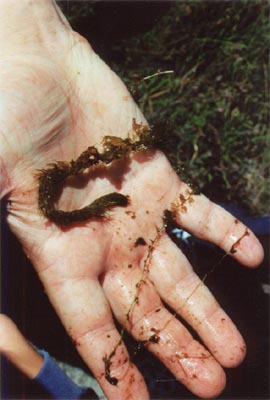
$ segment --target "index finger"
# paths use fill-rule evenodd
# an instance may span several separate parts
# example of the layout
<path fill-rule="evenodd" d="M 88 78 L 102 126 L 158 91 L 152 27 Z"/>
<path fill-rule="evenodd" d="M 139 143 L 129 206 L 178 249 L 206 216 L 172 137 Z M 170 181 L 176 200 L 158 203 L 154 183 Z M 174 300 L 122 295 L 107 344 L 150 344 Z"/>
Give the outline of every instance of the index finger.
<path fill-rule="evenodd" d="M 215 244 L 221 248 L 242 264 L 248 267 L 257 267 L 262 261 L 264 256 L 262 247 L 259 241 L 250 229 L 249 229 L 240 221 L 220 206 L 212 202 L 202 194 L 196 195 L 190 187 L 182 182 L 179 182 L 178 195 L 172 205 L 172 209 L 177 223 L 184 229 L 201 239 L 209 241 Z"/>

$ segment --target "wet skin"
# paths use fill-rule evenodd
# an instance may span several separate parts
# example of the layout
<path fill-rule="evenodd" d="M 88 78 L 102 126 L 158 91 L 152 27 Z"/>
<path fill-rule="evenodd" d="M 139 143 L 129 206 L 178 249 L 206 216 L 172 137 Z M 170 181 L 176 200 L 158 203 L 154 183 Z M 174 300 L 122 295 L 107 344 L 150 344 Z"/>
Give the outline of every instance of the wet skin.
<path fill-rule="evenodd" d="M 179 205 L 183 196 L 187 198 L 189 188 L 178 179 L 162 151 L 143 150 L 105 166 L 96 166 L 75 179 L 67 180 L 56 201 L 56 208 L 68 211 L 86 206 L 101 196 L 116 192 L 129 197 L 128 206 L 111 208 L 108 219 L 83 221 L 63 228 L 42 215 L 38 203 L 38 172 L 53 162 L 75 160 L 89 146 L 100 148 L 104 136 L 130 137 L 134 133 L 133 120 L 144 125 L 145 120 L 122 82 L 99 58 L 84 39 L 72 31 L 54 2 L 41 0 L 32 3 L 28 1 L 2 0 L 0 12 L 1 67 L 0 92 L 1 111 L 0 126 L 0 194 L 9 198 L 8 223 L 21 242 L 25 252 L 32 262 L 58 315 L 77 347 L 80 354 L 97 378 L 109 399 L 148 399 L 148 393 L 142 376 L 130 360 L 123 342 L 118 345 L 121 336 L 113 324 L 112 313 L 136 339 L 147 342 L 147 348 L 163 361 L 176 377 L 194 393 L 205 398 L 217 396 L 225 386 L 225 376 L 222 367 L 234 367 L 241 362 L 245 354 L 245 344 L 237 329 L 205 286 L 194 273 L 187 260 L 162 229 L 164 209 L 173 210 L 178 224 L 195 235 L 218 245 L 247 267 L 254 267 L 260 264 L 263 256 L 260 244 L 250 230 L 245 236 L 246 228 L 223 209 L 215 205 L 202 195 L 192 195 L 193 202 L 186 202 L 184 212 Z M 197 331 L 204 345 L 194 340 L 186 328 L 163 306 L 166 302 Z M 130 312 L 144 268 L 146 272 L 140 288 L 139 299 Z M 110 360 L 109 372 L 104 362 L 115 348 L 115 353 Z M 135 245 L 138 238 L 143 238 L 147 245 Z M 155 244 L 149 257 L 149 247 L 154 240 Z"/>

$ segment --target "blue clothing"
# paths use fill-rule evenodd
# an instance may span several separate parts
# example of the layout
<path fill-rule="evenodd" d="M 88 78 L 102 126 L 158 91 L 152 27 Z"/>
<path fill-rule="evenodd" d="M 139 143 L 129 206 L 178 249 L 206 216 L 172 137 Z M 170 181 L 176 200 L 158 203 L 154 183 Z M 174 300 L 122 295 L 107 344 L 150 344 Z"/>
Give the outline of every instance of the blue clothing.
<path fill-rule="evenodd" d="M 47 352 L 42 350 L 37 350 L 44 358 L 44 362 L 42 367 L 35 379 L 54 399 L 63 400 L 72 400 L 84 398 L 87 394 L 86 398 L 93 399 L 98 399 L 98 398 L 93 390 L 81 387 L 74 383 L 57 364 L 50 356 Z"/>

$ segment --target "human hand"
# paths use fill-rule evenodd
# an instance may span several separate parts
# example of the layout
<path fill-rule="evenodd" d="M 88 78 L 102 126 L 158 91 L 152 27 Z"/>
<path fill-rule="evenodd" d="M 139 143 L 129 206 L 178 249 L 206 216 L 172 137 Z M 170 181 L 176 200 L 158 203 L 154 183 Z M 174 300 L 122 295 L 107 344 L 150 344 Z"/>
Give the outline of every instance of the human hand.
<path fill-rule="evenodd" d="M 262 257 L 262 248 L 250 230 L 245 237 L 246 228 L 226 212 L 201 195 L 188 194 L 190 189 L 180 181 L 161 152 L 149 150 L 133 154 L 106 167 L 97 167 L 64 188 L 57 205 L 61 209 L 72 210 L 86 205 L 102 195 L 116 191 L 130 197 L 130 203 L 126 208 L 120 207 L 111 210 L 108 219 L 89 221 L 63 228 L 44 218 L 38 208 L 38 171 L 54 161 L 75 159 L 90 145 L 99 146 L 105 135 L 125 137 L 133 133 L 133 119 L 142 124 L 146 122 L 124 85 L 93 51 L 84 39 L 72 31 L 65 19 L 54 3 L 46 0 L 17 2 L 4 0 L 1 4 L 1 26 L 0 30 L 1 50 L 1 105 L 0 194 L 9 198 L 8 223 L 20 240 L 27 255 L 31 260 L 55 309 L 82 357 L 97 378 L 108 398 L 120 399 L 129 398 L 144 399 L 148 397 L 142 377 L 130 360 L 120 335 L 115 328 L 112 315 L 138 340 L 144 341 L 147 348 L 163 361 L 176 377 L 194 393 L 201 397 L 214 397 L 224 388 L 225 376 L 221 366 L 230 367 L 238 365 L 244 357 L 245 347 L 243 340 L 233 324 L 204 285 L 199 280 L 181 251 L 170 241 L 164 229 L 163 214 L 166 209 L 173 209 L 177 223 L 198 237 L 212 241 L 229 253 L 235 243 L 233 257 L 250 268 L 259 264 Z M 209 350 L 194 340 L 187 330 L 163 305 L 162 301 L 168 304 L 195 329 Z M 146 243 L 138 244 L 137 238 L 143 238 Z"/>

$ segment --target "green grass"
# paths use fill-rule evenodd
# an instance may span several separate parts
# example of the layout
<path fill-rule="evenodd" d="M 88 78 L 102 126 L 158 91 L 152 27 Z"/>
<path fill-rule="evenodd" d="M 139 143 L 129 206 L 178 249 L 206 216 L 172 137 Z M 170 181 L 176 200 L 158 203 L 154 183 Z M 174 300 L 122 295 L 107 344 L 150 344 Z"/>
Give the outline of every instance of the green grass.
<path fill-rule="evenodd" d="M 142 82 L 135 87 L 137 100 L 146 117 L 154 124 L 161 122 L 167 126 L 164 132 L 168 141 L 168 153 L 170 158 L 178 167 L 179 173 L 201 191 L 215 201 L 231 202 L 246 207 L 253 213 L 262 215 L 269 213 L 269 92 L 268 85 L 269 23 L 268 18 L 269 6 L 267 1 L 234 1 L 224 2 L 190 1 L 186 2 L 178 1 L 173 4 L 165 16 L 148 32 L 112 43 L 111 58 L 106 60 L 128 85 L 134 89 L 134 84 L 138 78 L 153 74 L 158 71 L 174 70 L 174 74 L 164 74 Z"/>

